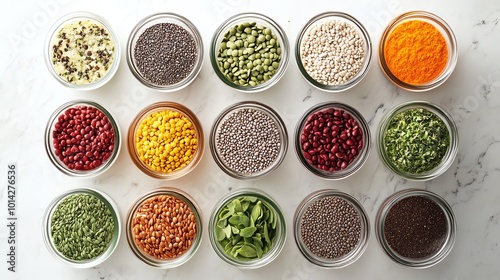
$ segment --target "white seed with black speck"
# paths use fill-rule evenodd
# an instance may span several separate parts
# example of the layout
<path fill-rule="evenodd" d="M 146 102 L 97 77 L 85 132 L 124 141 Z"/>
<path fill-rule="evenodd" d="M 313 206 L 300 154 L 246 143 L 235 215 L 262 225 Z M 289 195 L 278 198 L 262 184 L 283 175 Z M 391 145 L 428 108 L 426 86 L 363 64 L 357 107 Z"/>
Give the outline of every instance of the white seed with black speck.
<path fill-rule="evenodd" d="M 313 79 L 322 84 L 327 85 L 337 85 L 344 84 L 355 76 L 362 68 L 364 61 L 365 53 L 364 40 L 352 25 L 343 21 L 335 20 L 329 20 L 315 25 L 307 31 L 302 40 L 300 50 L 302 63 L 306 71 Z"/>
<path fill-rule="evenodd" d="M 281 140 L 279 131 L 277 125 L 271 117 L 262 111 L 253 109 L 242 109 L 232 113 L 223 119 L 218 130 L 215 141 L 217 149 L 223 162 L 232 170 L 244 174 L 253 174 L 262 171 L 271 165 L 277 158 L 281 148 Z"/>

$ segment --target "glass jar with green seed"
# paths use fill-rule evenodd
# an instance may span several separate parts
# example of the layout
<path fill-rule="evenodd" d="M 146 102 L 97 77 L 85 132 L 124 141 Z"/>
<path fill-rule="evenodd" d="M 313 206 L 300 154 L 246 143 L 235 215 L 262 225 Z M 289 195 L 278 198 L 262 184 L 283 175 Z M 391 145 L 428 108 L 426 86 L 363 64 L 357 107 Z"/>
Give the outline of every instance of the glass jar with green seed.
<path fill-rule="evenodd" d="M 377 144 L 380 157 L 387 168 L 396 174 L 408 180 L 421 181 L 433 179 L 445 172 L 452 165 L 458 150 L 458 130 L 451 116 L 442 108 L 434 104 L 423 101 L 412 101 L 398 105 L 386 114 L 378 127 Z"/>
<path fill-rule="evenodd" d="M 95 267 L 107 259 L 113 252 L 117 246 L 121 232 L 121 223 L 117 207 L 113 200 L 105 193 L 91 188 L 81 188 L 66 192 L 60 195 L 51 202 L 45 213 L 43 227 L 43 234 L 45 243 L 49 251 L 55 258 L 72 267 L 79 268 L 84 268 Z"/>
<path fill-rule="evenodd" d="M 221 259 L 234 266 L 241 268 L 259 268 L 269 263 L 277 257 L 281 251 L 284 245 L 286 237 L 286 226 L 284 217 L 278 204 L 266 193 L 257 189 L 240 189 L 230 193 L 221 199 L 215 206 L 211 214 L 209 224 L 209 239 L 214 250 Z"/>
<path fill-rule="evenodd" d="M 258 92 L 269 88 L 273 85 L 277 83 L 284 73 L 288 64 L 289 56 L 289 43 L 286 35 L 281 27 L 271 19 L 261 14 L 253 13 L 242 13 L 229 18 L 216 30 L 213 36 L 210 48 L 210 57 L 213 68 L 218 77 L 227 85 L 239 91 L 246 92 Z"/>

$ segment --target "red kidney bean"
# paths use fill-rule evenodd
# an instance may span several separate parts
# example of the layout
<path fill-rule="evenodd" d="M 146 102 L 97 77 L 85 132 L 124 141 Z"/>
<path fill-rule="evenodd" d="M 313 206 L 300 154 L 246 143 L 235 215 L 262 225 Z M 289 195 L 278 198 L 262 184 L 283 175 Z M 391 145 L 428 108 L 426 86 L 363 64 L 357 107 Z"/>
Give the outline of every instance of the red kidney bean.
<path fill-rule="evenodd" d="M 318 169 L 333 172 L 347 168 L 356 158 L 363 147 L 363 135 L 358 123 L 349 113 L 340 109 L 331 108 L 311 114 L 307 118 L 300 136 L 300 142 L 303 155 L 307 162 Z"/>
<path fill-rule="evenodd" d="M 106 116 L 99 109 L 89 106 L 79 106 L 77 107 L 68 109 L 58 117 L 58 121 L 54 126 L 53 135 L 53 145 L 56 156 L 71 170 L 91 170 L 97 168 L 110 157 L 114 148 L 114 141 L 115 133 L 113 127 Z"/>

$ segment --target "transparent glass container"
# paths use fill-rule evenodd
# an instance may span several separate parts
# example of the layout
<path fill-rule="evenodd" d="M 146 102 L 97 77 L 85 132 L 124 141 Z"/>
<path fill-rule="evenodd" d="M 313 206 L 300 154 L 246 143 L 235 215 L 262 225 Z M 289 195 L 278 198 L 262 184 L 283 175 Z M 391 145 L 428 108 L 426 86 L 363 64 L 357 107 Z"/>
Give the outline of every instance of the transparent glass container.
<path fill-rule="evenodd" d="M 244 101 L 232 105 L 223 110 L 216 118 L 210 132 L 209 146 L 213 157 L 218 166 L 227 174 L 234 178 L 241 179 L 256 179 L 265 176 L 278 168 L 283 161 L 286 155 L 288 144 L 288 134 L 285 125 L 283 121 L 276 111 L 275 111 L 270 107 L 262 103 L 251 101 Z M 234 113 L 244 109 L 253 109 L 264 113 L 272 119 L 278 130 L 280 139 L 280 149 L 278 155 L 271 164 L 262 170 L 257 172 L 248 174 L 237 171 L 233 169 L 226 163 L 221 154 L 216 142 L 222 123 L 230 116 Z"/>
<path fill-rule="evenodd" d="M 223 83 L 238 91 L 251 93 L 258 92 L 268 89 L 277 83 L 283 76 L 287 68 L 289 60 L 290 47 L 288 39 L 284 31 L 275 21 L 264 15 L 257 13 L 241 13 L 233 16 L 224 21 L 216 30 L 211 40 L 210 53 L 210 60 L 215 73 Z M 243 23 L 246 22 L 255 22 L 269 28 L 276 35 L 282 51 L 278 69 L 272 77 L 265 82 L 252 86 L 250 85 L 246 86 L 240 85 L 229 80 L 221 71 L 218 64 L 217 56 L 224 34 L 232 27 Z"/>
<path fill-rule="evenodd" d="M 199 207 L 191 196 L 187 193 L 179 189 L 172 187 L 160 187 L 146 193 L 137 199 L 130 209 L 127 215 L 126 228 L 126 234 L 128 243 L 131 250 L 138 259 L 150 266 L 162 269 L 169 269 L 177 267 L 189 261 L 196 253 L 202 241 L 202 234 L 203 228 L 202 215 Z M 158 195 L 165 195 L 177 198 L 182 201 L 188 206 L 195 217 L 196 223 L 196 236 L 188 250 L 174 258 L 168 259 L 159 259 L 144 252 L 139 248 L 135 242 L 132 230 L 133 228 L 133 217 L 137 210 L 145 201 Z"/>
<path fill-rule="evenodd" d="M 360 202 L 350 195 L 334 189 L 325 189 L 316 191 L 304 198 L 297 208 L 294 217 L 294 233 L 295 241 L 300 251 L 305 258 L 312 263 L 318 266 L 326 268 L 341 268 L 351 264 L 361 257 L 367 247 L 370 231 L 370 225 L 368 216 Z M 348 202 L 358 213 L 360 222 L 360 234 L 358 243 L 350 252 L 338 258 L 325 258 L 318 256 L 311 251 L 304 242 L 301 233 L 301 224 L 304 214 L 314 202 L 327 197 L 335 197 Z"/>
<path fill-rule="evenodd" d="M 63 85 L 69 88 L 79 90 L 93 90 L 98 88 L 109 82 L 116 72 L 120 62 L 121 51 L 119 39 L 114 32 L 108 22 L 101 17 L 93 13 L 80 11 L 81 12 L 75 12 L 65 15 L 54 23 L 49 32 L 44 45 L 45 48 L 44 53 L 45 61 L 49 71 L 56 80 Z M 81 20 L 87 20 L 102 25 L 109 33 L 114 44 L 113 61 L 110 68 L 104 76 L 90 83 L 82 84 L 77 84 L 69 82 L 61 77 L 54 68 L 52 60 L 54 40 L 58 32 L 66 25 Z"/>
<path fill-rule="evenodd" d="M 127 43 L 127 63 L 131 72 L 137 79 L 139 81 L 148 88 L 164 92 L 170 92 L 183 89 L 195 80 L 201 70 L 204 56 L 204 51 L 202 38 L 198 30 L 194 24 L 186 18 L 180 15 L 173 13 L 157 13 L 140 20 L 130 33 Z M 141 35 L 145 32 L 145 30 L 157 24 L 161 24 L 162 23 L 169 23 L 178 25 L 184 29 L 193 37 L 196 47 L 196 53 L 197 53 L 195 65 L 189 74 L 183 79 L 175 84 L 165 85 L 158 85 L 144 78 L 137 65 L 136 59 L 134 57 L 134 52 L 137 41 Z"/>
<path fill-rule="evenodd" d="M 285 219 L 279 206 L 276 201 L 272 199 L 269 195 L 259 189 L 249 188 L 243 188 L 241 189 L 235 190 L 221 198 L 216 204 L 211 213 L 208 227 L 209 235 L 209 239 L 212 247 L 216 254 L 224 261 L 236 267 L 244 269 L 253 269 L 262 267 L 273 261 L 280 253 L 285 243 L 286 237 L 286 224 Z M 235 198 L 244 197 L 249 197 L 247 196 L 255 197 L 271 209 L 277 219 L 276 235 L 270 250 L 260 258 L 241 260 L 227 254 L 217 240 L 215 233 L 215 229 L 217 221 L 217 217 L 222 208 Z"/>
<path fill-rule="evenodd" d="M 55 167 L 64 174 L 72 177 L 89 178 L 97 176 L 103 173 L 111 167 L 118 157 L 121 146 L 121 133 L 118 125 L 111 113 L 102 106 L 95 102 L 86 100 L 74 100 L 66 103 L 57 108 L 54 113 L 50 117 L 45 130 L 45 146 L 46 152 L 50 160 Z M 80 107 L 80 106 L 84 106 L 96 108 L 106 116 L 110 123 L 114 131 L 114 147 L 111 156 L 98 167 L 90 170 L 83 170 L 69 169 L 67 165 L 62 162 L 56 154 L 53 142 L 53 132 L 60 116 L 68 109 Z"/>
<path fill-rule="evenodd" d="M 377 131 L 377 149 L 380 157 L 385 166 L 393 173 L 407 180 L 416 181 L 424 181 L 433 179 L 444 173 L 453 163 L 458 151 L 459 138 L 457 126 L 450 115 L 442 108 L 434 104 L 424 101 L 411 101 L 400 104 L 386 113 L 379 124 Z M 391 160 L 387 154 L 387 148 L 384 142 L 385 134 L 392 119 L 399 113 L 416 108 L 423 108 L 433 113 L 441 119 L 446 126 L 449 133 L 450 142 L 448 148 L 439 165 L 428 171 L 416 174 L 417 173 L 410 173 L 399 169 Z"/>
<path fill-rule="evenodd" d="M 316 105 L 307 110 L 296 125 L 294 143 L 295 141 L 295 148 L 296 154 L 302 164 L 310 171 L 314 174 L 325 179 L 342 179 L 351 176 L 361 168 L 368 158 L 371 145 L 371 136 L 368 124 L 360 112 L 349 105 L 337 102 L 325 102 Z M 329 109 L 339 109 L 350 114 L 353 119 L 355 119 L 358 124 L 359 128 L 362 132 L 362 139 L 363 145 L 352 162 L 344 169 L 333 171 L 326 171 L 321 169 L 309 162 L 309 161 L 304 155 L 305 152 L 301 144 L 302 133 L 305 128 L 307 122 L 310 117 L 319 112 L 323 112 Z"/>
<path fill-rule="evenodd" d="M 118 207 L 112 199 L 105 193 L 96 189 L 86 187 L 71 190 L 61 194 L 55 198 L 54 198 L 45 211 L 42 224 L 42 233 L 44 242 L 48 250 L 53 257 L 63 263 L 73 268 L 89 268 L 97 266 L 101 264 L 111 256 L 118 245 L 121 233 L 121 221 Z M 52 215 L 60 203 L 66 198 L 76 194 L 85 194 L 93 196 L 97 198 L 103 202 L 111 212 L 114 223 L 114 229 L 113 236 L 106 250 L 99 256 L 93 259 L 78 261 L 73 260 L 68 258 L 58 251 L 55 245 L 50 231 Z"/>
<path fill-rule="evenodd" d="M 379 65 L 382 71 L 389 80 L 395 85 L 405 90 L 416 92 L 422 92 L 431 90 L 443 84 L 451 75 L 457 63 L 458 57 L 458 46 L 456 38 L 450 26 L 442 19 L 436 15 L 425 11 L 412 11 L 403 14 L 393 19 L 388 25 L 384 31 L 380 40 L 378 54 Z M 393 30 L 399 25 L 410 20 L 417 20 L 432 24 L 442 35 L 446 41 L 448 52 L 448 59 L 444 69 L 435 79 L 423 84 L 409 84 L 397 78 L 390 70 L 386 62 L 385 55 L 386 43 Z"/>
<path fill-rule="evenodd" d="M 395 193 L 388 197 L 381 205 L 376 215 L 375 228 L 377 239 L 379 244 L 386 254 L 395 262 L 402 265 L 414 268 L 428 268 L 440 262 L 449 254 L 453 247 L 456 235 L 456 220 L 453 212 L 450 206 L 443 198 L 432 192 L 424 190 L 414 189 L 406 189 Z M 413 196 L 419 196 L 428 199 L 438 205 L 446 218 L 447 228 L 447 232 L 444 241 L 436 252 L 423 258 L 419 258 L 417 259 L 405 257 L 397 253 L 389 244 L 384 233 L 385 221 L 388 213 L 395 204 L 404 199 Z"/>
<path fill-rule="evenodd" d="M 326 12 L 315 16 L 306 23 L 298 35 L 295 46 L 295 57 L 299 71 L 308 83 L 320 90 L 328 92 L 341 92 L 350 89 L 360 82 L 367 74 L 371 62 L 372 52 L 372 46 L 370 37 L 365 27 L 355 18 L 348 14 L 340 12 Z M 319 82 L 312 77 L 309 74 L 304 67 L 302 58 L 303 44 L 304 37 L 307 35 L 310 30 L 319 24 L 322 24 L 331 21 L 336 21 L 343 22 L 353 27 L 356 32 L 363 41 L 364 53 L 364 59 L 360 69 L 350 80 L 338 85 L 327 85 Z"/>
<path fill-rule="evenodd" d="M 158 102 L 150 105 L 140 111 L 129 126 L 128 135 L 128 149 L 130 157 L 136 166 L 144 173 L 154 178 L 161 179 L 174 179 L 179 178 L 187 174 L 195 168 L 201 160 L 204 150 L 204 136 L 202 127 L 200 122 L 194 113 L 190 109 L 179 103 L 164 101 L 166 102 Z M 194 155 L 189 164 L 179 169 L 169 172 L 164 172 L 153 170 L 145 163 L 141 160 L 137 151 L 136 142 L 136 137 L 137 131 L 142 121 L 155 112 L 160 112 L 165 110 L 178 112 L 189 120 L 192 124 L 195 131 L 197 142 L 197 147 Z"/>

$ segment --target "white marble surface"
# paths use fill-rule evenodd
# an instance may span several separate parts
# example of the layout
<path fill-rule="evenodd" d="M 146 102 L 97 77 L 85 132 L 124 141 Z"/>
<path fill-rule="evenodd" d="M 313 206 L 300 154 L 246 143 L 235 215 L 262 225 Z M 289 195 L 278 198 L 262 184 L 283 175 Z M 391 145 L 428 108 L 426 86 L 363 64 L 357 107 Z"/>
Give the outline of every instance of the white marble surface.
<path fill-rule="evenodd" d="M 414 1 L 393 0 L 361 1 L 267 1 L 263 0 L 161 1 L 157 0 L 105 1 L 32 0 L 4 2 L 0 14 L 0 92 L 1 96 L 0 109 L 0 170 L 0 279 L 329 279 L 498 279 L 500 258 L 500 186 L 500 128 L 500 53 L 497 46 L 500 41 L 500 2 L 496 0 L 464 1 L 436 0 Z M 129 123 L 139 110 L 156 101 L 173 100 L 184 104 L 197 112 L 207 133 L 216 115 L 227 106 L 241 100 L 257 100 L 270 105 L 281 114 L 292 137 L 298 120 L 305 110 L 317 103 L 329 100 L 341 101 L 357 107 L 369 122 L 372 136 L 383 114 L 392 107 L 407 100 L 426 100 L 439 104 L 452 114 L 459 128 L 460 140 L 458 156 L 448 171 L 436 179 L 425 183 L 408 182 L 392 175 L 382 164 L 373 145 L 365 166 L 355 175 L 340 181 L 327 181 L 314 176 L 299 163 L 294 152 L 292 139 L 285 160 L 278 170 L 266 177 L 250 182 L 231 179 L 218 168 L 207 149 L 198 167 L 186 177 L 171 181 L 162 181 L 147 177 L 131 163 L 124 140 L 118 160 L 105 174 L 93 179 L 83 180 L 64 176 L 50 164 L 44 149 L 43 132 L 49 116 L 62 102 L 82 98 L 98 101 L 114 114 L 123 133 L 127 132 Z M 264 13 L 277 21 L 284 29 L 290 41 L 294 43 L 299 29 L 313 16 L 323 11 L 334 10 L 347 12 L 359 19 L 368 29 L 372 39 L 374 59 L 367 75 L 361 83 L 346 92 L 335 94 L 321 92 L 313 88 L 300 76 L 293 57 L 286 73 L 279 83 L 269 90 L 253 95 L 236 92 L 223 85 L 215 75 L 207 57 L 199 76 L 189 87 L 174 93 L 161 93 L 145 89 L 130 73 L 123 54 L 119 69 L 112 81 L 100 89 L 89 92 L 78 92 L 62 87 L 47 71 L 42 54 L 46 35 L 51 24 L 65 14 L 77 10 L 85 10 L 97 13 L 107 19 L 115 29 L 123 48 L 133 26 L 145 16 L 162 11 L 176 12 L 189 18 L 199 29 L 203 37 L 206 57 L 213 32 L 224 19 L 238 12 L 253 11 Z M 179 187 L 192 194 L 200 205 L 206 223 L 214 203 L 232 188 L 253 187 L 265 190 L 281 204 L 289 227 L 285 248 L 274 262 L 258 270 L 241 270 L 230 266 L 218 258 L 209 244 L 206 224 L 202 245 L 196 255 L 186 264 L 176 269 L 160 270 L 146 266 L 132 254 L 123 234 L 116 252 L 98 268 L 79 270 L 67 267 L 50 256 L 42 241 L 41 218 L 48 203 L 58 194 L 72 188 L 91 186 L 106 192 L 116 201 L 123 219 L 134 200 L 146 191 L 165 185 Z M 400 266 L 391 261 L 378 246 L 372 226 L 368 249 L 357 262 L 343 269 L 325 270 L 309 264 L 301 255 L 294 242 L 291 227 L 295 208 L 305 195 L 322 188 L 337 188 L 357 197 L 369 213 L 372 225 L 378 208 L 382 201 L 393 192 L 410 187 L 425 188 L 442 196 L 452 205 L 458 224 L 456 244 L 450 255 L 434 267 L 418 270 Z M 376 58 L 380 34 L 389 20 L 401 13 L 409 10 L 428 10 L 444 18 L 455 32 L 458 41 L 459 61 L 454 73 L 444 85 L 427 93 L 410 93 L 397 89 L 381 74 Z M 6 255 L 7 240 L 6 221 L 6 171 L 8 162 L 17 162 L 19 175 L 18 198 L 18 273 L 7 272 Z"/>

